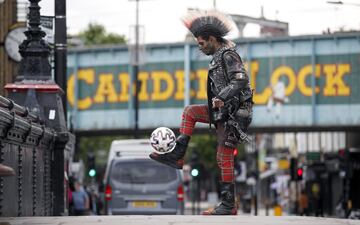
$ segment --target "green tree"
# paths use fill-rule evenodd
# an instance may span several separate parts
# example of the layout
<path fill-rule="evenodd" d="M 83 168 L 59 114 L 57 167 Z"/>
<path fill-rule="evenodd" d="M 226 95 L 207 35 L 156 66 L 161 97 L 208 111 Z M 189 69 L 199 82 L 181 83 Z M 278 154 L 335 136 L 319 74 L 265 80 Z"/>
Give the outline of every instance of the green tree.
<path fill-rule="evenodd" d="M 84 31 L 80 32 L 78 36 L 84 41 L 85 45 L 89 46 L 91 45 L 112 44 L 123 44 L 127 42 L 125 37 L 124 35 L 120 35 L 115 33 L 107 32 L 104 26 L 99 24 L 94 23 L 90 23 L 86 29 Z"/>
<path fill-rule="evenodd" d="M 104 150 L 108 151 L 110 147 L 112 141 L 117 139 L 120 137 L 110 136 L 91 136 L 89 137 L 81 137 L 79 140 L 79 149 L 77 153 L 79 158 L 86 160 L 86 156 L 88 152 L 94 152 L 95 156 L 98 150 Z"/>
<path fill-rule="evenodd" d="M 218 168 L 216 160 L 216 152 L 217 144 L 216 135 L 214 134 L 204 134 L 200 135 L 193 135 L 191 139 L 189 151 L 186 155 L 186 162 L 189 162 L 191 157 L 192 151 L 196 151 L 199 153 L 199 157 L 201 162 L 204 163 L 205 168 L 210 169 L 215 169 L 217 170 Z M 245 153 L 244 144 L 242 144 L 237 146 L 238 152 L 237 158 L 243 159 L 245 157 Z"/>
<path fill-rule="evenodd" d="M 208 169 L 213 169 L 217 167 L 216 160 L 216 136 L 211 134 L 206 134 L 202 135 L 192 135 L 189 151 L 186 155 L 187 158 L 187 162 L 189 162 L 192 154 L 192 151 L 195 151 L 199 153 L 199 157 L 201 162 L 205 164 L 203 165 Z"/>

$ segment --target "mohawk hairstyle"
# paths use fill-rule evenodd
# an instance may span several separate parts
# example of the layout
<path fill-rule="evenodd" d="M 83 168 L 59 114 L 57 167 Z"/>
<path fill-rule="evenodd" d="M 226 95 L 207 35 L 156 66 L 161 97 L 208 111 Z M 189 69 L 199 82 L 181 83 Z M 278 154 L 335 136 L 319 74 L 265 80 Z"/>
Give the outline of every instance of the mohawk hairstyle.
<path fill-rule="evenodd" d="M 195 37 L 202 35 L 212 35 L 216 37 L 223 37 L 227 35 L 232 29 L 232 24 L 230 19 L 223 14 L 215 10 L 205 11 L 195 10 L 191 10 L 181 19 L 184 24 Z"/>

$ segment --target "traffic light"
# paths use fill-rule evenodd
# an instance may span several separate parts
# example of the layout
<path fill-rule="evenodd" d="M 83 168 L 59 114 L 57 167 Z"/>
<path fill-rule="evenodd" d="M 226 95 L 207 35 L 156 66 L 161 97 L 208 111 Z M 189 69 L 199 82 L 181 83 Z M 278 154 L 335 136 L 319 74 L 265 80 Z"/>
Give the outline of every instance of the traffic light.
<path fill-rule="evenodd" d="M 190 173 L 193 178 L 194 179 L 198 180 L 201 179 L 202 173 L 202 165 L 199 159 L 199 157 L 197 153 L 195 152 L 192 153 L 190 164 L 191 168 L 191 172 Z"/>
<path fill-rule="evenodd" d="M 297 172 L 298 166 L 297 167 L 298 162 L 297 158 L 291 158 L 290 161 L 290 175 L 291 181 L 295 181 L 298 180 L 298 176 Z"/>
<path fill-rule="evenodd" d="M 90 169 L 88 173 L 89 176 L 92 177 L 96 176 L 96 170 L 94 169 Z"/>
<path fill-rule="evenodd" d="M 239 149 L 235 148 L 233 154 L 235 158 L 238 154 L 238 150 Z"/>
<path fill-rule="evenodd" d="M 87 159 L 88 175 L 91 177 L 95 177 L 96 175 L 96 161 L 94 153 L 91 152 L 87 154 Z"/>
<path fill-rule="evenodd" d="M 297 170 L 297 179 L 298 181 L 302 180 L 303 176 L 303 172 L 304 172 L 302 167 L 299 167 Z"/>
<path fill-rule="evenodd" d="M 197 168 L 192 168 L 191 173 L 192 176 L 194 177 L 198 177 L 199 173 L 199 169 Z"/>
<path fill-rule="evenodd" d="M 202 174 L 202 170 L 200 162 L 197 161 L 197 162 L 191 164 L 191 171 L 190 173 L 194 180 L 195 179 L 201 179 Z"/>

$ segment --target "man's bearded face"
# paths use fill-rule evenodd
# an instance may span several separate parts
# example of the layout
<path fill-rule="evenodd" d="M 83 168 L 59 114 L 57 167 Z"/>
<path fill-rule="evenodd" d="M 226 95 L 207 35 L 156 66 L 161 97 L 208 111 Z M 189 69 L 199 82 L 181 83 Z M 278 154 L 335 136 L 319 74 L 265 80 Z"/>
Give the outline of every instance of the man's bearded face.
<path fill-rule="evenodd" d="M 203 52 L 206 55 L 213 55 L 215 52 L 215 46 L 212 38 L 210 38 L 207 40 L 204 39 L 200 36 L 196 38 L 199 48 L 199 50 Z"/>

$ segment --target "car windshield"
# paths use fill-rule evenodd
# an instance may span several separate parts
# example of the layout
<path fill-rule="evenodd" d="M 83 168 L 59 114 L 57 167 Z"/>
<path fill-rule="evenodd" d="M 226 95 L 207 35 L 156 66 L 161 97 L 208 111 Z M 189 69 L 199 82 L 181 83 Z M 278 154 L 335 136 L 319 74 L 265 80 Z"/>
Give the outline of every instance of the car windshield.
<path fill-rule="evenodd" d="M 165 183 L 170 182 L 175 180 L 177 176 L 176 174 L 176 170 L 172 168 L 168 167 L 152 161 L 135 160 L 131 161 L 116 162 L 112 168 L 111 179 L 121 183 L 154 183 L 152 184 L 161 183 Z"/>

